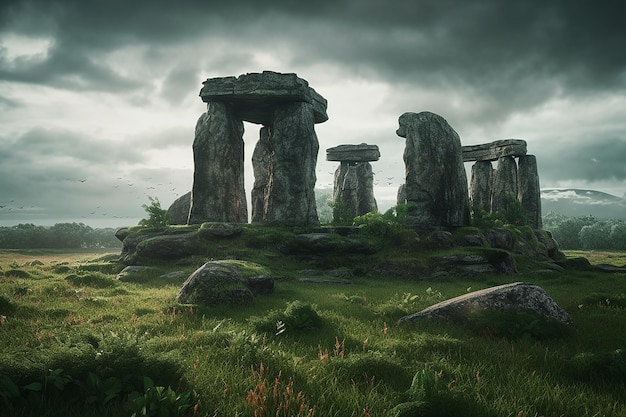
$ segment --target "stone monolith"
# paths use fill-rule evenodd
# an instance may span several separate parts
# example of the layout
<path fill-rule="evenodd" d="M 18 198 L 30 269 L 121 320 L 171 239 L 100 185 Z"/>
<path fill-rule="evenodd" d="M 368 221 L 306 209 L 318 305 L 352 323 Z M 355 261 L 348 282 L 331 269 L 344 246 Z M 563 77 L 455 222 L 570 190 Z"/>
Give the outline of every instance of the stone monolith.
<path fill-rule="evenodd" d="M 406 199 L 410 205 L 407 217 L 409 225 L 425 229 L 453 226 L 464 226 L 470 223 L 469 201 L 467 180 L 463 162 L 462 148 L 459 136 L 443 117 L 429 112 L 405 113 L 399 118 L 399 128 L 396 133 L 400 136 L 406 138 L 404 157 L 406 168 Z"/>
<path fill-rule="evenodd" d="M 490 160 L 476 162 L 472 167 L 470 185 L 470 205 L 475 208 L 479 207 L 488 212 L 491 210 L 491 199 L 493 176 L 493 170 L 491 162 Z"/>
<path fill-rule="evenodd" d="M 196 125 L 195 138 L 193 145 L 194 163 L 194 175 L 191 206 L 188 223 L 193 224 L 211 221 L 226 222 L 247 222 L 247 204 L 244 183 L 243 160 L 244 156 L 243 127 L 243 122 L 237 118 L 232 109 L 226 102 L 209 102 L 206 113 L 201 115 Z"/>
<path fill-rule="evenodd" d="M 540 188 L 536 157 L 533 155 L 527 155 L 525 156 L 520 156 L 518 162 L 518 199 L 524 212 L 526 219 L 528 225 L 536 229 L 542 228 L 542 218 Z"/>

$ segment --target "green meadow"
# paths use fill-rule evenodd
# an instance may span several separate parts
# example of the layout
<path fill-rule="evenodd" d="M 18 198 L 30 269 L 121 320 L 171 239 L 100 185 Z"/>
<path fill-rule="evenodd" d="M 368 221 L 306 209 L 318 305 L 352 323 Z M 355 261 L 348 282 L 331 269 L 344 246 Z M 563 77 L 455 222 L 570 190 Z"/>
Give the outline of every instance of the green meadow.
<path fill-rule="evenodd" d="M 626 275 L 581 270 L 535 274 L 522 267 L 519 275 L 477 275 L 424 280 L 422 274 L 408 275 L 386 274 L 384 268 L 370 268 L 373 262 L 413 257 L 418 265 L 421 254 L 395 247 L 373 255 L 357 255 L 349 257 L 281 256 L 260 237 L 244 238 L 231 247 L 217 246 L 214 253 L 173 262 L 158 262 L 152 269 L 119 280 L 118 252 L 4 250 L 0 254 L 0 406 L 3 416 L 355 416 L 514 416 L 626 416 Z M 515 281 L 533 282 L 546 290 L 573 318 L 574 326 L 569 327 L 520 314 L 477 315 L 465 326 L 436 322 L 398 323 L 399 318 L 446 299 L 472 291 Z M 176 295 L 187 276 L 205 262 L 229 256 L 261 264 L 275 276 L 275 293 L 257 297 L 251 305 L 210 307 L 177 304 Z M 593 263 L 626 264 L 626 252 L 571 252 L 567 257 L 586 257 Z M 337 283 L 301 282 L 310 269 L 349 271 Z M 174 278 L 165 275 L 177 271 L 185 273 Z"/>

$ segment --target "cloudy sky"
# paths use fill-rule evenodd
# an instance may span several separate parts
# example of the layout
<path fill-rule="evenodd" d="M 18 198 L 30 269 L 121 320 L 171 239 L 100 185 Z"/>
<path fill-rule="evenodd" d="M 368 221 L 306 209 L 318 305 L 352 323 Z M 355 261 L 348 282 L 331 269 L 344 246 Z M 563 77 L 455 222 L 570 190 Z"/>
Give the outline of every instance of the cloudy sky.
<path fill-rule="evenodd" d="M 198 96 L 203 79 L 269 70 L 296 73 L 328 100 L 329 121 L 315 126 L 319 139 L 318 188 L 330 188 L 336 164 L 325 161 L 325 149 L 340 144 L 378 144 L 382 158 L 372 166 L 376 174 L 375 194 L 382 210 L 394 204 L 397 186 L 402 182 L 404 139 L 396 137 L 397 119 L 404 112 L 432 111 L 446 118 L 467 146 L 507 138 L 526 139 L 530 153 L 537 155 L 542 188 L 570 187 L 594 189 L 622 196 L 626 191 L 626 46 L 625 2 L 614 0 L 510 0 L 386 0 L 248 1 L 3 0 L 0 7 L 0 226 L 22 223 L 51 224 L 61 221 L 77 221 L 98 227 L 134 224 L 146 214 L 140 206 L 149 202 L 148 196 L 157 197 L 165 207 L 192 187 L 193 161 L 191 148 L 196 120 L 206 108 Z M 260 127 L 246 123 L 246 161 L 250 160 Z M 247 169 L 249 191 L 253 172 Z"/>

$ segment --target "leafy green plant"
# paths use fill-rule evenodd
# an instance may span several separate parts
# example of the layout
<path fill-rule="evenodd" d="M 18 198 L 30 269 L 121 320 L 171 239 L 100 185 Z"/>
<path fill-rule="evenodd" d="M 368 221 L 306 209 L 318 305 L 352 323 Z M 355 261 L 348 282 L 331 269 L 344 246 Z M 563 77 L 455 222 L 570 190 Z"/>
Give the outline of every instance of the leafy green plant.
<path fill-rule="evenodd" d="M 355 215 L 346 205 L 341 199 L 337 201 L 327 203 L 332 209 L 332 225 L 337 226 L 347 226 L 351 225 Z"/>
<path fill-rule="evenodd" d="M 181 417 L 189 415 L 197 410 L 197 393 L 192 390 L 183 392 L 179 394 L 170 387 L 156 386 L 153 380 L 146 376 L 143 379 L 143 392 L 133 392 L 129 394 L 127 406 L 131 417 Z"/>
<path fill-rule="evenodd" d="M 410 203 L 395 206 L 389 209 L 383 214 L 379 212 L 371 212 L 354 218 L 353 225 L 359 227 L 362 233 L 371 238 L 387 241 L 389 241 L 395 245 L 400 245 L 410 241 L 415 238 L 415 233 L 406 227 L 406 219 L 410 207 Z"/>
<path fill-rule="evenodd" d="M 150 201 L 150 205 L 143 204 L 142 207 L 146 212 L 148 214 L 148 218 L 142 219 L 139 223 L 139 225 L 152 228 L 163 228 L 167 226 L 168 220 L 168 215 L 167 210 L 162 208 L 159 199 L 155 197 L 148 197 Z"/>

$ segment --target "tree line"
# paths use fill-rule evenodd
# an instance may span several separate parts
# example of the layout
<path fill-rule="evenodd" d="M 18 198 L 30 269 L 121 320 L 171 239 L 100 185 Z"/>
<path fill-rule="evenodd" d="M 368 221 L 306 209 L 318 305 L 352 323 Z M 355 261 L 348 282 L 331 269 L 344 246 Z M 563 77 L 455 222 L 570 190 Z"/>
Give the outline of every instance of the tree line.
<path fill-rule="evenodd" d="M 15 226 L 5 227 L 0 227 L 0 248 L 5 249 L 29 249 L 38 248 L 54 249 L 77 248 L 117 248 L 121 247 L 121 243 L 115 236 L 116 229 L 110 228 L 95 229 L 82 223 L 58 223 L 51 227 L 37 226 L 33 224 L 19 224 Z"/>
<path fill-rule="evenodd" d="M 570 250 L 591 250 L 596 249 L 601 250 L 626 250 L 626 222 L 622 220 L 610 219 L 612 220 L 599 220 L 593 216 L 570 217 L 552 212 L 543 217 L 543 228 L 551 232 L 555 240 L 558 242 L 561 249 Z"/>

